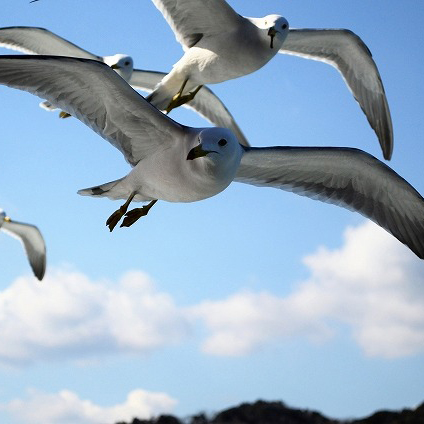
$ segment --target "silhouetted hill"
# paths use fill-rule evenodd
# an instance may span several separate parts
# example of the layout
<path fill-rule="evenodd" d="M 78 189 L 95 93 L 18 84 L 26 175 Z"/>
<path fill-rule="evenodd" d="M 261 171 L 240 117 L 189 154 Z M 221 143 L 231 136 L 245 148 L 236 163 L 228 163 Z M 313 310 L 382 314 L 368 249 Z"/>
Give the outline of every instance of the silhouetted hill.
<path fill-rule="evenodd" d="M 181 420 L 171 415 L 162 415 L 158 417 L 147 420 L 141 420 L 136 418 L 130 423 L 120 422 L 116 424 L 424 424 L 424 402 L 414 410 L 406 409 L 399 411 L 379 411 L 366 418 L 345 420 L 339 420 L 328 418 L 318 412 L 291 408 L 286 406 L 283 402 L 274 402 L 258 401 L 254 403 L 244 403 L 238 406 L 222 411 L 211 417 L 207 416 L 203 413 Z"/>

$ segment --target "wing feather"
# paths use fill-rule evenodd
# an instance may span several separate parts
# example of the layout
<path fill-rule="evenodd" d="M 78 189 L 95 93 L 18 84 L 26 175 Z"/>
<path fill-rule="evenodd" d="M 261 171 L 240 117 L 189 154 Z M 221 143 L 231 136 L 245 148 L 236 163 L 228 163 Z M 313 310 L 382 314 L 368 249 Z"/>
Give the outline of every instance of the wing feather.
<path fill-rule="evenodd" d="M 44 240 L 38 228 L 32 225 L 10 220 L 11 221 L 4 221 L 0 229 L 3 230 L 20 241 L 23 245 L 32 269 L 36 277 L 40 280 L 44 277 L 46 266 L 46 248 Z"/>
<path fill-rule="evenodd" d="M 208 88 L 208 87 L 203 86 L 191 101 L 182 106 L 193 110 L 200 115 L 216 126 L 232 129 L 241 145 L 249 146 L 249 143 L 232 115 L 220 99 Z M 135 69 L 129 82 L 134 87 L 149 92 L 153 91 L 156 86 L 166 74 L 161 72 L 141 70 Z"/>
<path fill-rule="evenodd" d="M 38 54 L 77 57 L 96 60 L 102 60 L 102 58 L 87 51 L 57 35 L 44 28 L 17 26 L 11 27 L 0 28 L 0 47 L 7 48 L 30 54 Z"/>
<path fill-rule="evenodd" d="M 279 52 L 298 56 L 327 63 L 336 68 L 341 74 L 350 90 L 365 114 L 371 126 L 377 134 L 385 159 L 391 159 L 393 147 L 393 132 L 391 116 L 382 81 L 379 72 L 369 49 L 361 39 L 351 31 L 343 29 L 291 29 Z"/>
<path fill-rule="evenodd" d="M 419 258 L 424 259 L 424 199 L 411 185 L 385 164 L 374 157 L 360 150 L 347 148 L 270 147 L 268 148 L 248 148 L 242 159 L 235 181 L 266 187 L 274 187 L 325 202 L 334 204 L 360 213 L 384 228 L 412 250 Z"/>
<path fill-rule="evenodd" d="M 154 4 L 163 15 L 166 20 L 173 31 L 178 42 L 182 45 L 185 50 L 193 46 L 205 35 L 207 36 L 220 33 L 224 30 L 226 31 L 239 23 L 243 18 L 238 15 L 228 4 L 225 0 L 152 0 Z"/>
<path fill-rule="evenodd" d="M 29 92 L 47 100 L 56 106 L 76 117 L 121 151 L 128 162 L 134 166 L 144 157 L 161 148 L 166 148 L 181 138 L 174 135 L 185 132 L 182 126 L 163 114 L 150 104 L 117 74 L 108 66 L 103 63 L 91 60 L 56 56 L 16 56 L 0 56 L 0 84 Z"/>

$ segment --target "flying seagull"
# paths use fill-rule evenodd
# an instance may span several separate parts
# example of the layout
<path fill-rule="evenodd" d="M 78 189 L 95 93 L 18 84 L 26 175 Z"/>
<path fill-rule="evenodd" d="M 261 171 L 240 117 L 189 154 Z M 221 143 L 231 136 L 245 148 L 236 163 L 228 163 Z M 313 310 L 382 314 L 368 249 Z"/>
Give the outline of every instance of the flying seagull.
<path fill-rule="evenodd" d="M 154 88 L 167 74 L 163 72 L 135 69 L 133 67 L 133 57 L 123 54 L 118 54 L 107 56 L 99 56 L 89 52 L 44 28 L 19 26 L 11 27 L 0 28 L 0 47 L 7 48 L 30 54 L 67 56 L 97 60 L 107 64 L 136 89 L 151 92 Z M 215 125 L 230 128 L 237 136 L 241 144 L 248 146 L 249 143 L 233 117 L 221 100 L 208 88 L 204 87 L 199 92 L 195 99 L 186 104 L 186 107 L 193 110 Z M 39 105 L 46 110 L 52 111 L 57 108 L 49 102 L 43 101 Z M 67 112 L 61 112 L 60 117 L 64 118 L 70 116 Z"/>
<path fill-rule="evenodd" d="M 278 53 L 289 54 L 320 61 L 330 64 L 340 72 L 348 87 L 364 112 L 371 126 L 377 134 L 385 159 L 391 159 L 393 147 L 393 133 L 390 113 L 380 75 L 369 50 L 362 40 L 350 30 L 342 29 L 290 29 L 286 19 L 278 15 L 269 15 L 262 18 L 254 18 L 242 17 L 233 10 L 225 0 L 152 0 L 167 21 L 185 52 L 181 59 L 173 65 L 173 69 L 157 86 L 147 99 L 158 108 L 167 112 L 193 98 L 202 85 L 221 82 L 248 74 L 261 68 Z"/>
<path fill-rule="evenodd" d="M 126 176 L 111 182 L 79 191 L 79 194 L 114 199 L 126 199 L 125 203 L 108 218 L 107 225 L 111 231 L 125 215 L 121 226 L 129 226 L 148 213 L 157 200 L 172 202 L 193 202 L 213 196 L 224 190 L 233 181 L 282 189 L 357 211 L 377 223 L 406 245 L 420 258 L 424 259 L 424 199 L 413 187 L 389 167 L 374 157 L 360 150 L 348 148 L 310 147 L 271 147 L 257 148 L 242 146 L 230 130 L 222 128 L 194 128 L 181 125 L 156 109 L 105 64 L 91 60 L 50 56 L 0 56 L 0 84 L 27 91 L 46 99 L 79 119 L 118 149 L 133 168 Z M 147 206 L 127 211 L 131 201 L 149 202 Z"/>
<path fill-rule="evenodd" d="M 20 240 L 24 247 L 30 264 L 34 274 L 40 281 L 43 279 L 46 267 L 46 248 L 44 240 L 38 228 L 32 225 L 11 220 L 2 209 L 0 211 L 0 230 L 3 231 Z"/>

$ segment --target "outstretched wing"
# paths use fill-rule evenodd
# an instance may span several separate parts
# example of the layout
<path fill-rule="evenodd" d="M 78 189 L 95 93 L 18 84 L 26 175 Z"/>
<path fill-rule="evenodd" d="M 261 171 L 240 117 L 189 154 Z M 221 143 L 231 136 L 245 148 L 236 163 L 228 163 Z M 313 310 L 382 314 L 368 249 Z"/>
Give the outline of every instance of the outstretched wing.
<path fill-rule="evenodd" d="M 0 28 L 0 47 L 8 48 L 30 54 L 40 54 L 66 56 L 83 58 L 97 60 L 101 60 L 101 57 L 93 54 L 81 48 L 44 28 L 18 26 L 12 27 Z"/>
<path fill-rule="evenodd" d="M 46 266 L 46 248 L 44 240 L 40 232 L 37 227 L 32 225 L 9 220 L 3 222 L 1 229 L 21 241 L 25 250 L 32 269 L 36 277 L 40 280 L 44 277 Z"/>
<path fill-rule="evenodd" d="M 424 199 L 413 187 L 389 167 L 374 157 L 360 150 L 347 148 L 271 147 L 267 148 L 247 148 L 240 165 L 235 181 L 261 186 L 278 188 L 343 207 L 360 213 L 384 228 L 412 250 L 419 258 L 424 259 Z"/>
<path fill-rule="evenodd" d="M 203 86 L 191 101 L 182 106 L 190 108 L 216 126 L 228 128 L 233 131 L 242 145 L 249 146 L 249 143 L 240 128 L 237 124 L 234 118 L 219 98 L 207 87 Z M 153 91 L 155 87 L 167 73 L 152 71 L 141 70 L 135 69 L 129 82 L 134 87 L 149 92 Z"/>
<path fill-rule="evenodd" d="M 369 50 L 362 40 L 351 31 L 343 29 L 291 29 L 279 52 L 325 62 L 336 68 L 342 75 L 348 87 L 364 112 L 371 126 L 377 134 L 385 159 L 389 160 L 392 154 L 393 146 L 393 130 L 390 112 L 380 74 Z"/>
<path fill-rule="evenodd" d="M 173 31 L 178 42 L 182 45 L 185 50 L 193 46 L 205 35 L 211 35 L 220 33 L 227 30 L 235 25 L 238 25 L 243 18 L 236 13 L 228 4 L 225 0 L 152 0 L 154 4 L 164 16 Z"/>
<path fill-rule="evenodd" d="M 185 132 L 183 127 L 159 111 L 149 103 L 108 66 L 101 62 L 85 59 L 41 55 L 39 56 L 0 56 L 0 84 L 29 92 L 49 101 L 56 106 L 76 117 L 121 151 L 129 163 L 134 166 L 144 157 L 159 149 L 164 149 L 183 137 L 174 137 Z"/>

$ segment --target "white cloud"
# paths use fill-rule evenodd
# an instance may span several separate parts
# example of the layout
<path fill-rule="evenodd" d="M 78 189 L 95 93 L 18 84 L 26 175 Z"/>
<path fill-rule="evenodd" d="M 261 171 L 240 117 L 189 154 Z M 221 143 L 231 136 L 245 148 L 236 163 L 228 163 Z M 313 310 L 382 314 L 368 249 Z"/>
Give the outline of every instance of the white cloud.
<path fill-rule="evenodd" d="M 424 352 L 424 265 L 394 238 L 370 221 L 364 225 L 346 230 L 344 246 L 333 251 L 323 248 L 305 258 L 304 263 L 310 268 L 311 276 L 308 280 L 298 284 L 293 293 L 283 298 L 265 292 L 255 293 L 246 291 L 235 294 L 224 300 L 204 302 L 190 309 L 193 317 L 202 319 L 210 333 L 202 345 L 204 352 L 217 355 L 238 355 L 245 354 L 266 344 L 290 337 L 303 337 L 323 341 L 337 331 L 335 323 L 344 323 L 350 327 L 353 337 L 367 355 L 385 357 L 397 357 Z"/>
<path fill-rule="evenodd" d="M 285 338 L 301 334 L 317 340 L 329 337 L 329 330 L 327 326 L 315 321 L 314 312 L 304 309 L 302 313 L 294 309 L 295 305 L 287 299 L 277 297 L 267 292 L 254 293 L 250 291 L 244 291 L 231 296 L 223 301 L 207 301 L 190 309 L 193 316 L 204 320 L 206 325 L 212 334 L 207 338 L 202 347 L 203 351 L 210 354 L 235 356 L 248 353 L 260 346 L 273 341 L 277 338 Z"/>
<path fill-rule="evenodd" d="M 178 309 L 169 295 L 156 290 L 153 284 L 145 274 L 140 272 L 128 272 L 115 284 L 106 281 L 92 282 L 82 273 L 54 270 L 47 275 L 42 284 L 35 284 L 32 278 L 19 278 L 0 294 L 0 362 L 14 364 L 28 363 L 40 359 L 65 358 L 90 358 L 105 354 L 122 353 L 145 353 L 157 348 L 177 342 L 187 335 L 188 325 L 183 315 Z"/>
<path fill-rule="evenodd" d="M 121 421 L 131 422 L 134 417 L 145 419 L 164 413 L 171 413 L 177 401 L 165 393 L 153 392 L 137 389 L 129 393 L 125 402 L 111 407 L 102 407 L 88 400 L 81 399 L 74 393 L 68 390 L 64 390 L 54 394 L 49 394 L 29 389 L 27 399 L 15 399 L 5 404 L 0 404 L 0 410 L 5 411 L 20 422 L 27 424 L 102 424 L 111 424 Z"/>
<path fill-rule="evenodd" d="M 242 291 L 220 301 L 206 301 L 188 308 L 177 307 L 169 294 L 158 291 L 150 279 L 143 272 L 128 272 L 116 283 L 105 281 L 92 281 L 81 273 L 51 269 L 42 284 L 35 284 L 32 278 L 19 278 L 0 294 L 0 362 L 4 364 L 21 365 L 42 360 L 63 359 L 92 360 L 104 355 L 147 353 L 164 346 L 180 342 L 191 333 L 197 321 L 204 322 L 207 332 L 201 347 L 205 353 L 217 355 L 242 355 L 268 344 L 292 338 L 306 338 L 312 341 L 323 342 L 336 335 L 341 323 L 351 331 L 351 335 L 368 356 L 397 357 L 424 352 L 424 264 L 396 240 L 374 224 L 368 222 L 363 225 L 346 231 L 342 248 L 331 250 L 323 247 L 303 260 L 310 271 L 310 278 L 297 284 L 292 293 L 284 297 L 279 297 L 267 292 Z"/>

